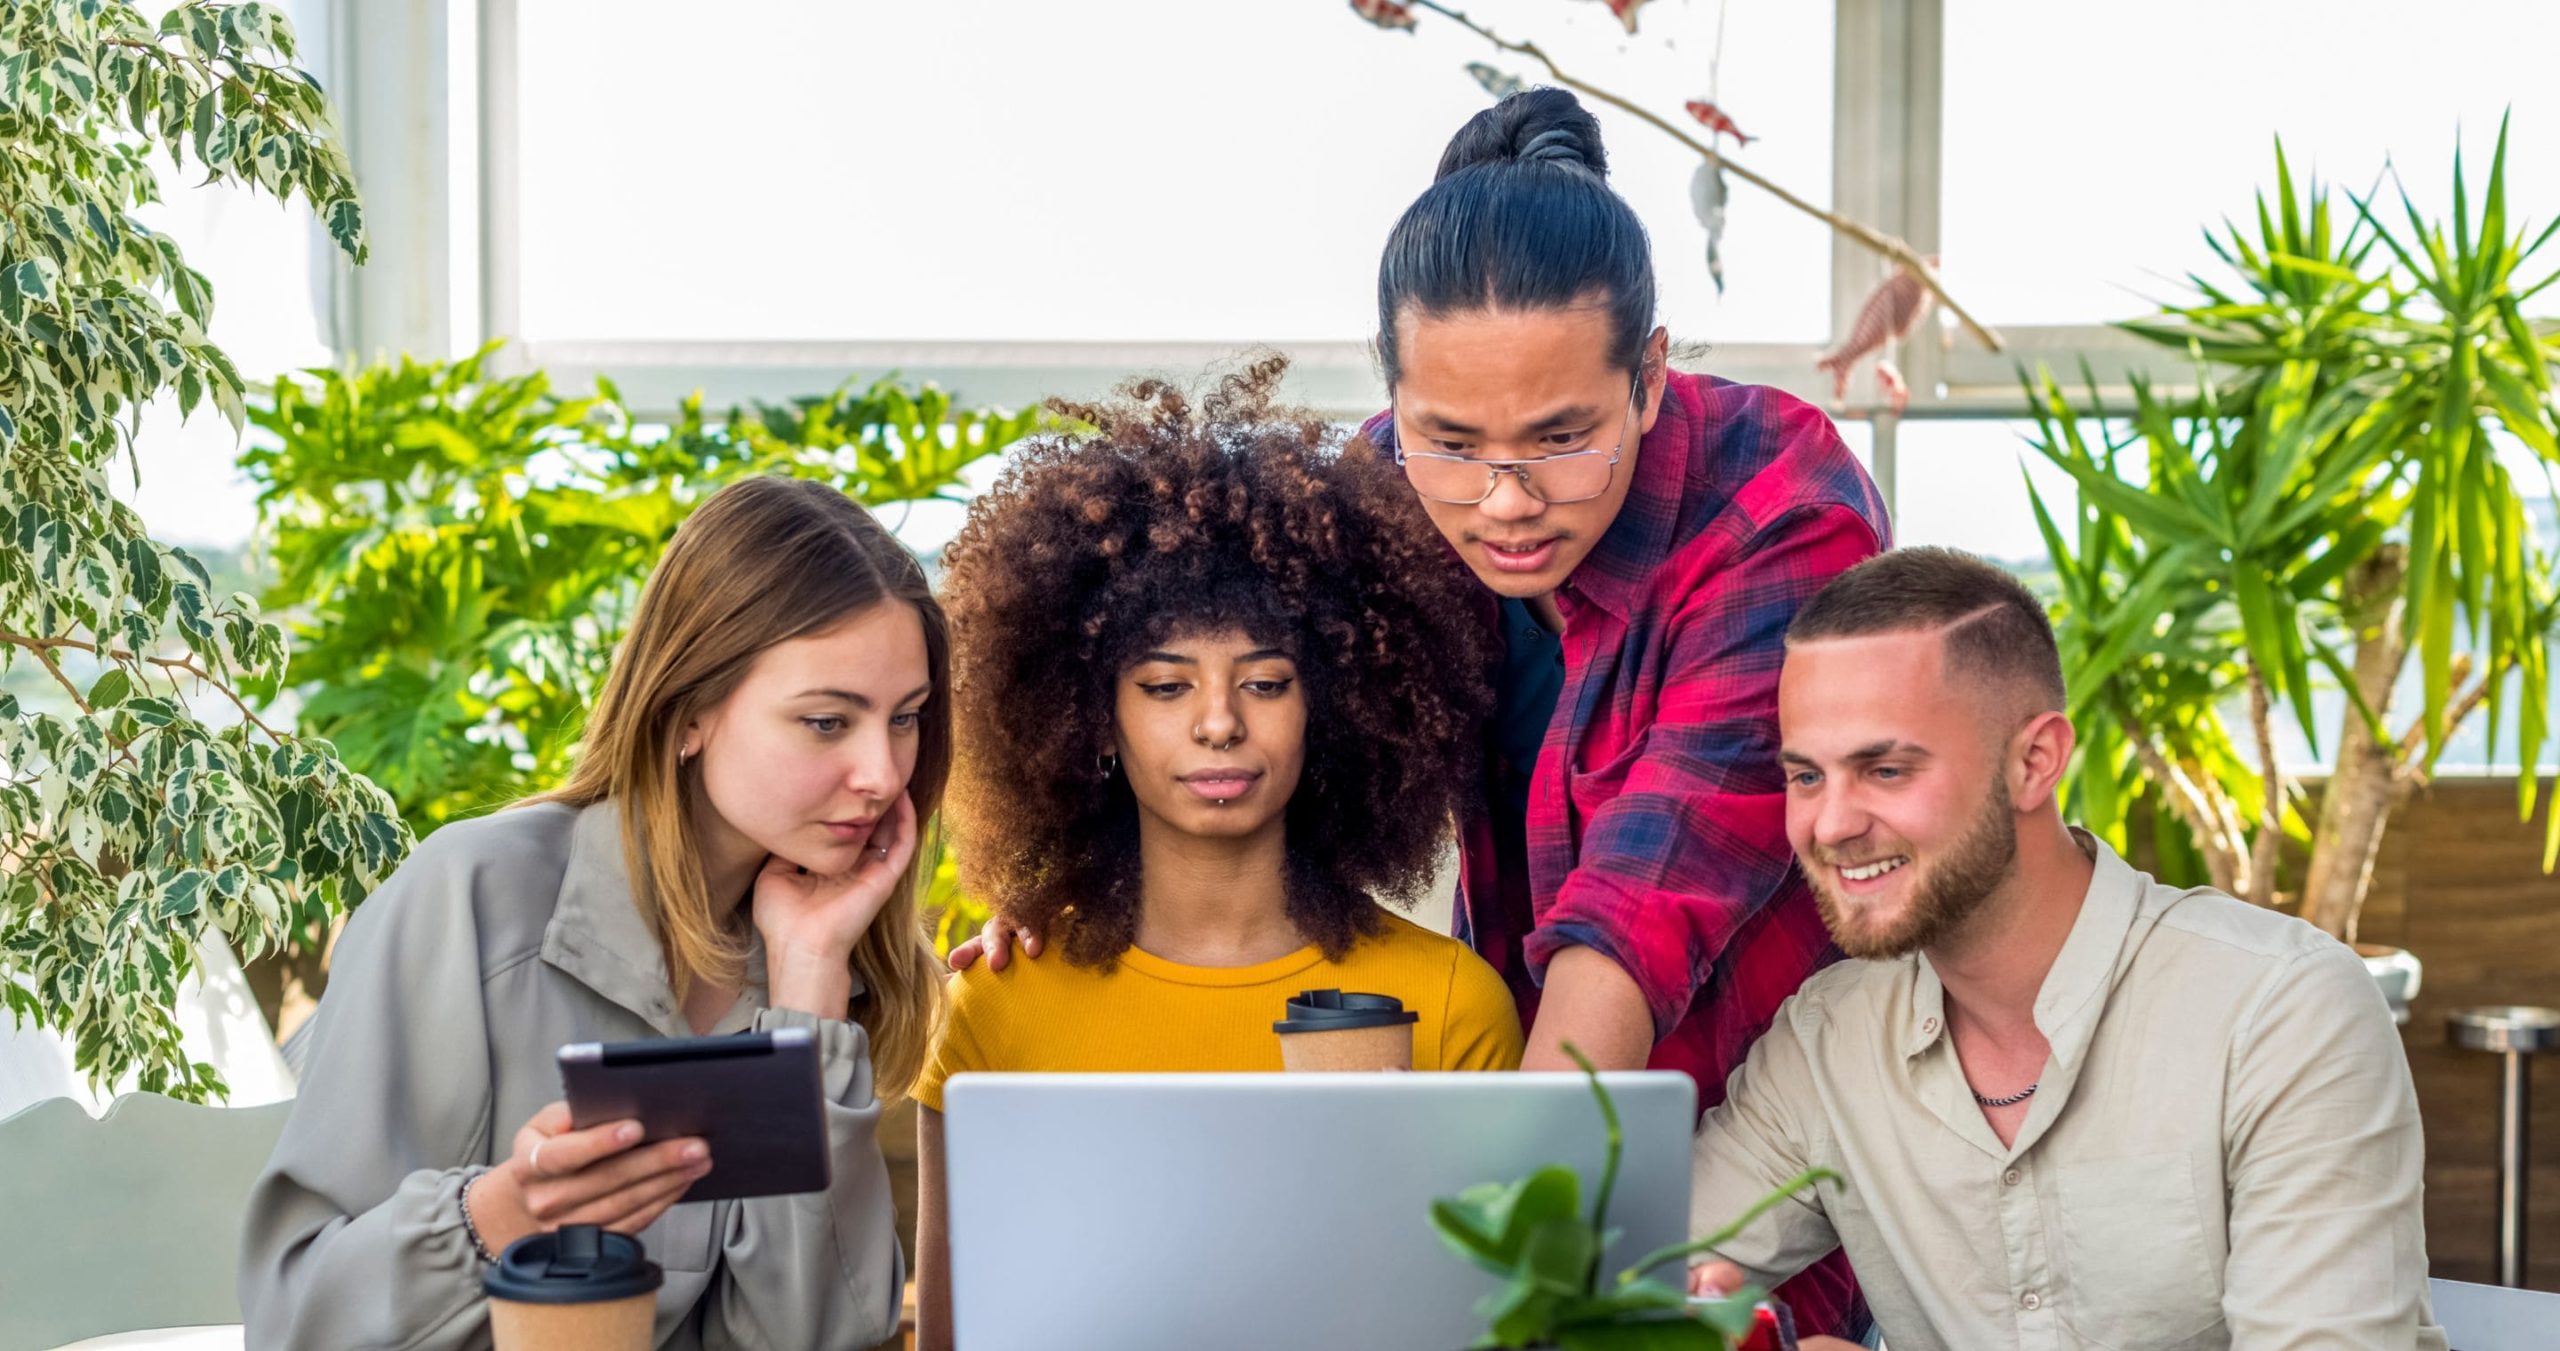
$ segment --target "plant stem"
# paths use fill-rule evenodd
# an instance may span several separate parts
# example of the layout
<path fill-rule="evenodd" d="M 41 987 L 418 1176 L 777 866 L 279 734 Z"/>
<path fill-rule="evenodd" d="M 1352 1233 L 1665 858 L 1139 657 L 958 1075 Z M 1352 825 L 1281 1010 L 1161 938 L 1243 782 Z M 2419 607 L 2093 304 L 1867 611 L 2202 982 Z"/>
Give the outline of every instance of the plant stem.
<path fill-rule="evenodd" d="M 2128 741 L 2152 779 L 2163 787 L 2169 808 L 2192 830 L 2206 858 L 2210 882 L 2228 894 L 2238 894 L 2240 863 L 2208 801 L 2192 779 L 2157 748 L 2142 729 L 2128 722 L 2124 729 Z"/>
<path fill-rule="evenodd" d="M 70 638 L 36 638 L 0 630 L 0 642 L 33 652 L 70 694 L 83 713 L 94 712 L 49 654 L 52 649 L 78 650 L 117 661 L 149 663 L 166 671 L 188 673 L 223 694 L 240 712 L 245 721 L 280 745 L 289 738 L 263 722 L 234 689 L 210 672 L 186 659 L 142 656 L 126 650 L 110 648 Z"/>
<path fill-rule="evenodd" d="M 2487 698 L 2494 685 L 2508 674 L 2514 664 L 2511 659 L 2482 676 L 2462 695 L 2447 707 L 2442 728 L 2443 736 L 2448 738 Z M 2427 727 L 2423 716 L 2415 719 L 2400 738 L 2398 752 L 2401 773 L 2414 775 L 2422 780 L 2427 777 L 2425 771 L 2417 767 L 2417 757 L 2427 743 Z M 2468 654 L 2456 654 L 2456 663 L 2466 662 Z M 2458 672 L 2454 683 L 2458 683 L 2462 672 Z"/>
<path fill-rule="evenodd" d="M 33 652 L 39 661 L 63 689 L 84 715 L 93 711 L 76 684 L 71 681 L 53 657 L 47 647 L 0 631 L 0 639 Z"/>
<path fill-rule="evenodd" d="M 2262 787 L 2260 818 L 2251 853 L 2249 894 L 2245 899 L 2273 909 L 2277 900 L 2277 870 L 2281 845 L 2284 791 L 2282 771 L 2277 761 L 2273 737 L 2271 700 L 2263 674 L 2253 659 L 2245 663 L 2250 693 L 2250 717 L 2259 758 Z"/>
<path fill-rule="evenodd" d="M 1732 159 L 1661 116 L 1621 96 L 1569 75 L 1534 42 L 1516 42 L 1503 38 L 1460 11 L 1431 0 L 1411 0 L 1415 4 L 1450 19 L 1498 48 L 1539 61 L 1558 83 L 1630 113 L 1691 148 L 1707 160 L 1888 259 L 1915 277 L 1990 352 L 2004 351 L 2002 339 L 1950 296 L 1932 268 L 1907 242 L 1812 203 Z"/>
<path fill-rule="evenodd" d="M 1729 1241 L 1762 1215 L 1802 1191 L 1822 1181 L 1842 1182 L 1841 1176 L 1829 1169 L 1811 1167 L 1759 1200 L 1726 1226 L 1705 1237 L 1664 1247 L 1647 1254 L 1620 1274 L 1618 1283 L 1623 1287 L 1655 1268 L 1673 1260 L 1714 1249 Z"/>
<path fill-rule="evenodd" d="M 2348 569 L 2340 584 L 2339 613 L 2354 644 L 2350 675 L 2355 696 L 2344 713 L 2328 780 L 2323 789 L 2297 913 L 2308 922 L 2343 941 L 2354 942 L 2389 817 L 2400 794 L 2401 760 L 2385 721 L 2391 709 L 2393 690 L 2410 652 L 2402 592 L 2406 579 L 2406 546 L 2393 542 L 2381 545 Z"/>
<path fill-rule="evenodd" d="M 1562 1047 L 1584 1072 L 1604 1120 L 1607 1136 L 1607 1150 L 1602 1179 L 1595 1200 L 1591 1225 L 1593 1234 L 1607 1234 L 1606 1217 L 1620 1167 L 1623 1148 L 1623 1130 L 1612 1101 L 1599 1079 L 1596 1065 L 1575 1045 L 1567 1041 Z M 1586 1274 L 1586 1281 L 1596 1282 L 1601 1254 L 1594 1251 L 1591 1271 Z"/>

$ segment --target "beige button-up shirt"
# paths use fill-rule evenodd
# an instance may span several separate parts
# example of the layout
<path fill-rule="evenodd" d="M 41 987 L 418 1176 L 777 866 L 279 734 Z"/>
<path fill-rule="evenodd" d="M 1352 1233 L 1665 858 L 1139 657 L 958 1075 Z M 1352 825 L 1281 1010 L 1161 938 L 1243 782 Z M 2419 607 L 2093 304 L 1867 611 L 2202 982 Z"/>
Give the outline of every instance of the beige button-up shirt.
<path fill-rule="evenodd" d="M 1942 986 L 1925 957 L 1837 964 L 1816 975 L 1781 1011 L 1696 1136 L 1693 1230 L 1709 1233 L 1805 1167 L 1829 1167 L 1847 1180 L 1770 1211 L 1722 1253 L 1769 1284 L 1844 1246 L 1892 1351 L 2100 1348 L 2122 1351 L 2307 1348 L 2444 1349 L 2425 1302 L 2421 1125 L 2402 1046 L 2374 982 L 2348 948 L 2302 922 L 2205 889 L 2171 890 L 2084 836 L 2097 865 L 2084 905 L 2039 994 L 2035 1017 L 2052 1050 L 2030 1112 L 2011 1145 L 2002 1146 L 1974 1101 L 1947 1030 Z"/>
<path fill-rule="evenodd" d="M 249 1346 L 265 1351 L 481 1351 L 492 1344 L 478 1261 L 463 1227 L 458 1195 L 469 1180 L 509 1155 L 516 1130 L 562 1092 L 555 1052 L 562 1043 L 690 1036 L 669 984 L 662 952 L 631 898 L 614 807 L 545 804 L 506 810 L 438 830 L 351 919 L 335 952 L 330 987 L 316 1014 L 299 1094 L 273 1158 L 249 1197 L 238 1281 Z M 760 950 L 750 955 L 748 987 L 713 1033 L 805 1026 L 817 1035 L 833 1182 L 826 1192 L 674 1205 L 639 1236 L 664 1271 L 651 1345 L 681 1351 L 866 1349 L 895 1333 L 904 1271 L 877 1127 L 867 1035 L 857 1023 L 767 1007 Z"/>

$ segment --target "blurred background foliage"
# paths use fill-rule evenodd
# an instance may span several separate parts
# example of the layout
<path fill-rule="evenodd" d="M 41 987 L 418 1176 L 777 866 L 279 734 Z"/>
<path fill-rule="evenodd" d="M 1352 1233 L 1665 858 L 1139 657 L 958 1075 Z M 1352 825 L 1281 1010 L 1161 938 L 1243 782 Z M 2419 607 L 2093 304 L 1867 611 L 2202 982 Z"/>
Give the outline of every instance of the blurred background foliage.
<path fill-rule="evenodd" d="M 784 474 L 831 483 L 872 509 L 964 496 L 968 469 L 1051 423 L 1042 409 L 956 408 L 947 392 L 890 378 L 848 382 L 826 395 L 712 415 L 693 397 L 660 422 L 631 407 L 609 380 L 582 394 L 556 391 L 543 373 L 492 374 L 493 346 L 450 364 L 409 360 L 284 377 L 247 414 L 259 433 L 238 462 L 257 488 L 260 519 L 251 562 L 265 578 L 264 607 L 287 620 L 295 646 L 291 670 L 256 693 L 293 702 L 295 725 L 336 745 L 347 763 L 383 787 L 417 836 L 557 785 L 576 753 L 582 722 L 647 575 L 690 510 L 724 485 L 751 475 Z M 945 946 L 976 932 L 984 911 L 961 896 L 947 853 L 932 872 L 931 917 Z M 324 931 L 312 926 L 279 971 L 252 973 L 272 1017 L 285 979 L 316 988 Z"/>

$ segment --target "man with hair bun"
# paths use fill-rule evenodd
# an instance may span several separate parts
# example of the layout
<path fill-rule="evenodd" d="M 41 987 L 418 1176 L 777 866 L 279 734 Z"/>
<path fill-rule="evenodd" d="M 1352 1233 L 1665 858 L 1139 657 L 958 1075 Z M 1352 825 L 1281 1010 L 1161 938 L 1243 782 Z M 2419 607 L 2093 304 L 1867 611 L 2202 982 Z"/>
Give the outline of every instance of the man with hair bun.
<path fill-rule="evenodd" d="M 1434 181 L 1393 227 L 1379 270 L 1378 352 L 1393 404 L 1363 431 L 1396 458 L 1439 532 L 1488 590 L 1503 650 L 1484 790 L 1462 829 L 1460 933 L 1507 978 L 1530 1029 L 1524 1069 L 1569 1069 L 1568 1043 L 1607 1068 L 1679 1068 L 1696 1078 L 1701 1108 L 1711 1105 L 1786 996 L 1836 954 L 1785 845 L 1775 691 L 1785 626 L 1828 579 L 1889 545 L 1886 511 L 1874 487 L 1821 411 L 1778 391 L 1670 370 L 1647 237 L 1630 206 L 1609 187 L 1599 125 L 1569 92 L 1541 88 L 1512 96 L 1471 119 L 1448 144 Z M 1865 1321 L 1847 1270 L 1835 1257 L 1783 1290 L 1807 1329 L 1858 1333 Z"/>
<path fill-rule="evenodd" d="M 1709 1229 L 1805 1168 L 1828 1168 L 1844 1179 L 1775 1208 L 1692 1274 L 1698 1294 L 1776 1278 L 1844 1250 L 1894 1351 L 2036 1348 L 2445 1348 L 2426 1304 L 2420 1117 L 2402 1047 L 2381 996 L 2351 950 L 2302 921 L 2204 888 L 2178 890 L 2153 880 L 2062 818 L 2055 793 L 2075 746 L 2055 642 L 2041 604 L 2007 572 L 1955 551 L 1909 548 L 1856 567 L 1825 588 L 1792 622 L 1780 692 L 1788 833 L 1832 936 L 1852 958 L 1807 980 L 1703 1123 L 1695 1145 L 1694 1224 Z"/>

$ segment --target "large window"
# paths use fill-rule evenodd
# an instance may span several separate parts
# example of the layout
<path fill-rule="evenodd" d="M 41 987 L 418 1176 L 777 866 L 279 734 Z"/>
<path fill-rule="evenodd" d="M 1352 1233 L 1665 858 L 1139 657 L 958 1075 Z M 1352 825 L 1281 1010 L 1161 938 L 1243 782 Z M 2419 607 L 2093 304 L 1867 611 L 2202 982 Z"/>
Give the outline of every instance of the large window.
<path fill-rule="evenodd" d="M 767 397 L 847 369 L 896 367 L 992 400 L 1095 390 L 1133 369 L 1197 370 L 1249 345 L 1278 344 L 1299 359 L 1299 396 L 1345 414 L 1379 402 L 1370 356 L 1378 247 L 1463 120 L 1491 102 L 1469 63 L 1543 81 L 1545 72 L 1431 13 L 1406 34 L 1371 29 L 1338 0 L 1203 6 L 1144 0 L 972 0 L 917 6 L 738 0 L 712 21 L 686 0 L 486 0 L 479 13 L 488 330 L 520 340 L 513 358 L 571 375 L 610 369 L 644 399 L 700 386 L 722 396 Z M 1705 93 L 1722 31 L 1715 92 L 1755 136 L 1749 163 L 1811 197 L 1824 198 L 1835 166 L 1832 9 L 1765 0 L 1652 7 L 1632 43 L 1603 6 L 1481 0 L 1468 13 L 1504 34 L 1538 40 L 1568 71 L 1670 114 Z M 1737 183 L 1726 236 L 1727 288 L 1716 291 L 1690 199 L 1696 155 L 1632 117 L 1605 110 L 1613 176 L 1652 229 L 1667 318 L 1682 338 L 1712 343 L 1728 368 L 1801 373 L 1832 322 L 1829 230 Z"/>
<path fill-rule="evenodd" d="M 1344 417 L 1382 402 L 1369 352 L 1377 248 L 1459 124 L 1489 102 L 1469 63 L 1542 82 L 1545 72 L 1426 11 L 1411 34 L 1367 28 L 1338 0 L 1183 5 L 1159 0 L 960 0 L 915 5 L 804 0 L 309 0 L 347 16 L 359 53 L 444 32 L 454 100 L 443 125 L 458 170 L 441 205 L 463 222 L 429 260 L 474 305 L 447 345 L 511 337 L 507 362 L 547 369 L 565 386 L 605 372 L 645 406 L 700 388 L 714 405 L 809 392 L 850 374 L 896 369 L 986 402 L 1093 393 L 1140 369 L 1194 376 L 1248 345 L 1277 344 L 1298 359 L 1297 396 Z M 2069 503 L 2069 484 L 2019 445 L 2019 366 L 2089 367 L 2114 396 L 2129 369 L 2179 385 L 2188 363 L 2112 328 L 2217 268 L 2200 235 L 2272 185 L 2274 137 L 2283 136 L 2298 174 L 2363 194 L 2390 163 L 2430 215 L 2443 212 L 2456 129 L 2483 166 L 2502 115 L 2513 114 L 2511 214 L 2538 224 L 2560 214 L 2560 103 L 2538 66 L 2560 28 L 2549 0 L 2481 0 L 2420 12 L 2400 0 L 2173 0 L 2096 7 L 2013 0 L 1668 0 L 1644 6 L 1634 40 L 1595 2 L 1471 0 L 1465 11 L 1508 37 L 1536 40 L 1570 73 L 1680 121 L 1680 103 L 1711 94 L 1755 139 L 1734 157 L 1804 196 L 1940 257 L 1948 289 L 2007 342 L 1989 353 L 1941 315 L 1901 348 L 1912 404 L 1895 416 L 1863 366 L 1842 400 L 1812 365 L 1886 272 L 1876 255 L 1742 182 L 1731 184 L 1724 291 L 1711 284 L 1689 192 L 1696 156 L 1620 109 L 1600 108 L 1618 185 L 1652 232 L 1666 318 L 1694 366 L 1821 401 L 1887 491 L 1905 542 L 1957 544 L 2017 564 L 2041 558 L 2024 484 Z M 360 173 L 382 142 L 412 135 L 400 118 L 375 115 L 355 126 Z M 377 233 L 436 228 L 432 211 L 390 212 Z M 364 328 L 366 350 L 400 345 L 398 333 Z"/>
<path fill-rule="evenodd" d="M 2478 0 L 2430 9 L 2395 0 L 2324 0 L 2317 4 L 2240 0 L 2149 0 L 2139 5 L 2061 5 L 2031 0 L 1944 0 L 1942 233 L 1948 283 L 1988 320 L 2008 326 L 2094 324 L 2142 313 L 2148 301 L 2183 293 L 2184 274 L 2212 262 L 2199 230 L 2227 216 L 2251 226 L 2253 193 L 2274 181 L 2274 138 L 2281 136 L 2295 173 L 2368 195 L 2388 161 L 2431 217 L 2446 209 L 2457 128 L 2467 143 L 2472 192 L 2479 192 L 2502 116 L 2512 108 L 2511 196 L 2538 221 L 2560 212 L 2560 98 L 2549 77 L 2551 38 L 2560 35 L 2560 13 L 2546 0 Z M 2382 182 L 2389 222 L 2402 222 L 2395 194 Z"/>
<path fill-rule="evenodd" d="M 215 298 L 208 334 L 252 383 L 333 360 L 332 275 L 336 252 L 304 204 L 226 184 L 201 185 L 199 168 L 177 169 L 164 157 L 155 160 L 163 200 L 134 213 L 145 225 L 176 240 L 190 265 L 207 276 Z M 110 475 L 116 491 L 137 508 L 154 534 L 166 541 L 215 551 L 235 549 L 246 540 L 255 518 L 254 493 L 234 467 L 240 445 L 229 424 L 207 403 L 183 421 L 172 396 L 144 409 L 133 460 Z M 306 56 L 328 80 L 329 8 L 317 0 L 299 0 L 282 6 L 304 42 Z"/>
<path fill-rule="evenodd" d="M 517 0 L 512 115 L 521 203 L 497 238 L 521 257 L 516 336 L 547 341 L 1074 343 L 1358 343 L 1372 333 L 1378 247 L 1459 124 L 1491 101 L 1465 68 L 1470 61 L 1536 74 L 1435 14 L 1407 34 L 1369 29 L 1338 1 L 1186 6 L 1154 0 L 968 0 L 930 5 L 844 4 L 837 0 L 734 0 L 712 21 L 693 0 Z M 1686 335 L 1723 342 L 1819 341 L 1826 331 L 1827 231 L 1765 199 L 1735 203 L 1727 294 L 1711 286 L 1689 200 L 1694 154 L 1614 111 L 1607 125 L 1617 181 L 1654 227 L 1667 308 Z M 1754 164 L 1817 193 L 1830 175 L 1830 15 L 1824 6 L 1742 2 L 1728 20 L 1724 97 L 1755 121 Z M 1655 6 L 1633 45 L 1603 7 L 1495 0 L 1469 7 L 1477 19 L 1543 43 L 1571 70 L 1663 109 L 1702 94 L 1716 8 Z"/>

